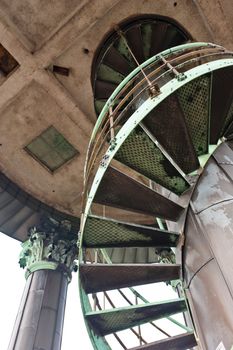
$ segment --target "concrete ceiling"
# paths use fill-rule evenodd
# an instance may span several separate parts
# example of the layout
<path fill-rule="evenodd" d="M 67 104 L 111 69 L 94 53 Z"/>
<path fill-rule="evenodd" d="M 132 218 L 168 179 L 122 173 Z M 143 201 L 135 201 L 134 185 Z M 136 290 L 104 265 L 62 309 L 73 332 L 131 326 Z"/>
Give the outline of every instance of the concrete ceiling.
<path fill-rule="evenodd" d="M 233 9 L 231 0 L 179 0 L 175 1 L 171 0 L 98 0 L 86 1 L 62 0 L 58 1 L 32 0 L 0 0 L 0 43 L 20 64 L 7 78 L 0 81 L 0 170 L 22 189 L 43 202 L 65 213 L 79 216 L 83 178 L 83 169 L 88 142 L 96 117 L 93 106 L 93 96 L 90 77 L 93 58 L 98 45 L 115 24 L 131 16 L 150 13 L 173 18 L 187 30 L 196 41 L 209 41 L 221 44 L 229 49 L 233 49 Z M 25 146 L 52 125 L 81 153 L 54 172 L 50 172 L 24 150 Z M 70 68 L 69 77 L 53 73 L 50 68 L 54 65 Z"/>

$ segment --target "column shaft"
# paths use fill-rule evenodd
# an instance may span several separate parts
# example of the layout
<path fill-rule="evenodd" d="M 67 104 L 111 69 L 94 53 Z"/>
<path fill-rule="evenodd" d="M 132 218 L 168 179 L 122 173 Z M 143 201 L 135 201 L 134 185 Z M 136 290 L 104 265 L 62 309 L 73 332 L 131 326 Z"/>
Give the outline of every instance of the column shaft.
<path fill-rule="evenodd" d="M 62 334 L 67 291 L 68 282 L 67 278 L 62 271 L 42 270 L 37 270 L 28 277 L 15 324 L 8 350 L 59 350 L 61 346 Z"/>
<path fill-rule="evenodd" d="M 211 157 L 204 170 L 194 191 L 186 222 L 185 233 L 186 237 L 185 242 L 183 259 L 184 265 L 184 278 L 188 293 L 188 297 L 199 336 L 204 349 L 210 350 L 219 348 L 229 350 L 233 344 L 233 266 L 232 261 L 233 239 L 233 148 L 231 143 L 227 144 L 222 144 Z"/>

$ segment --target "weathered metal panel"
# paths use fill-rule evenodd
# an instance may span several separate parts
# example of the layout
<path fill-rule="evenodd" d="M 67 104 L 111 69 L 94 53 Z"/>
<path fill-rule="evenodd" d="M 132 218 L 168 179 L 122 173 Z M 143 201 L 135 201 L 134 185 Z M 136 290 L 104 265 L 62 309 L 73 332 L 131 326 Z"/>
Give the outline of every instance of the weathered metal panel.
<path fill-rule="evenodd" d="M 183 257 L 184 266 L 183 267 L 185 283 L 188 286 L 190 282 L 193 277 L 206 262 L 213 258 L 208 242 L 204 234 L 203 229 L 195 216 L 190 209 L 187 219 L 185 230 L 185 248 L 184 252 Z"/>
<path fill-rule="evenodd" d="M 120 222 L 104 218 L 89 216 L 87 219 L 86 225 L 84 231 L 84 246 L 89 247 L 98 247 L 102 248 L 111 247 L 169 247 L 175 247 L 177 243 L 179 238 L 179 234 L 158 229 L 159 228 L 150 227 L 139 225 Z"/>
<path fill-rule="evenodd" d="M 233 304 L 232 295 L 231 295 L 216 261 L 212 260 L 197 273 L 190 284 L 189 291 L 191 295 L 191 305 L 193 305 L 193 315 L 200 339 L 202 345 L 205 350 L 216 350 L 218 345 L 222 341 L 226 350 L 230 349 L 233 344 Z"/>
<path fill-rule="evenodd" d="M 212 85 L 211 108 L 211 112 L 210 135 L 210 144 L 216 144 L 221 134 L 222 129 L 224 124 L 233 99 L 233 68 L 228 69 L 221 69 L 214 72 L 213 73 Z"/>
<path fill-rule="evenodd" d="M 184 178 L 176 169 L 164 155 L 162 152 L 142 129 L 139 127 L 131 133 L 115 155 L 115 159 L 131 168 L 155 182 L 179 195 L 188 189 L 189 185 Z"/>
<path fill-rule="evenodd" d="M 192 333 L 186 333 L 188 334 L 183 334 L 173 337 L 165 339 L 151 343 L 147 344 L 146 345 L 132 348 L 129 350 L 163 350 L 167 349 L 174 350 L 183 350 L 192 348 L 192 347 L 197 345 L 194 334 Z"/>
<path fill-rule="evenodd" d="M 185 173 L 189 173 L 195 170 L 199 167 L 199 163 L 192 141 L 191 137 L 186 124 L 185 118 L 178 99 L 174 93 L 166 99 L 145 118 L 143 122 L 153 135 Z"/>
<path fill-rule="evenodd" d="M 165 281 L 175 280 L 180 278 L 180 265 L 174 264 L 157 264 L 153 265 L 145 264 L 110 264 L 112 265 L 104 264 L 85 264 L 79 266 L 81 279 L 86 293 L 94 293 L 106 290 L 110 290 L 123 288 Z"/>
<path fill-rule="evenodd" d="M 217 203 L 224 200 L 224 201 L 229 200 L 233 198 L 233 188 L 231 180 L 220 170 L 218 165 L 215 160 L 211 157 L 204 171 L 200 177 L 196 188 L 192 198 L 192 206 L 195 213 L 199 213 L 208 207 Z"/>
<path fill-rule="evenodd" d="M 231 174 L 226 171 L 225 166 L 225 162 L 232 163 L 233 157 L 233 150 L 224 144 L 219 147 L 206 165 L 192 197 L 191 206 L 188 211 L 188 215 L 185 228 L 186 238 L 183 257 L 184 263 L 184 274 L 188 285 L 189 299 L 195 324 L 203 347 L 207 350 L 217 349 L 218 345 L 222 342 L 226 350 L 230 349 L 233 344 L 233 315 L 232 311 L 233 305 L 233 274 L 232 259 L 233 237 L 233 183 Z"/>
<path fill-rule="evenodd" d="M 97 312 L 90 312 L 85 315 L 87 320 L 90 324 L 94 332 L 98 335 L 105 335 L 123 330 L 161 318 L 166 317 L 172 314 L 183 312 L 185 310 L 186 306 L 184 299 L 179 299 L 179 300 L 141 305 L 126 307 L 120 309 L 116 309 L 108 310 Z"/>
<path fill-rule="evenodd" d="M 177 220 L 183 211 L 182 207 L 157 193 L 149 188 L 138 182 L 130 177 L 111 167 L 109 167 L 105 174 L 94 199 L 94 202 L 119 208 L 156 216 L 170 220 Z"/>

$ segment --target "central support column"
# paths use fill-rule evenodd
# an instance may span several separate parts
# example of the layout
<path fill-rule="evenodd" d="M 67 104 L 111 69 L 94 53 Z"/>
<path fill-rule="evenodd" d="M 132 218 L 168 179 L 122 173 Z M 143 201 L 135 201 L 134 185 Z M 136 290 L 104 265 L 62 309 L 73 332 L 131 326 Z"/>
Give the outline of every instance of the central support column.
<path fill-rule="evenodd" d="M 27 280 L 8 350 L 59 350 L 61 346 L 63 324 L 68 284 L 71 279 L 71 273 L 76 267 L 74 260 L 77 256 L 77 238 L 71 231 L 71 227 L 67 221 L 59 223 L 51 219 L 47 219 L 41 226 L 32 228 L 29 233 L 30 237 L 23 245 L 23 250 L 21 254 L 19 262 L 21 267 L 26 268 L 26 276 Z"/>
<path fill-rule="evenodd" d="M 232 260 L 233 240 L 233 142 L 221 144 L 211 157 L 206 165 L 193 193 L 188 212 L 185 229 L 185 240 L 183 260 L 184 279 L 188 298 L 197 332 L 202 344 L 203 350 L 232 350 L 233 342 L 233 267 Z"/>

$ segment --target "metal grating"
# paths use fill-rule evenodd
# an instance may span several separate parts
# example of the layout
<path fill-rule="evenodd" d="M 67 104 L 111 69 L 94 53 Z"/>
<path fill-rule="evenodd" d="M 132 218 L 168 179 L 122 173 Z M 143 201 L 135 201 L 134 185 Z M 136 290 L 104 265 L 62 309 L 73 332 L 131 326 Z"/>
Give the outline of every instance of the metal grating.
<path fill-rule="evenodd" d="M 150 139 L 141 128 L 137 128 L 137 130 L 132 132 L 121 147 L 115 156 L 115 159 L 135 170 L 140 173 L 159 184 L 168 189 L 178 194 L 183 193 L 188 187 L 188 183 L 184 179 L 173 166 L 164 156 L 161 152 Z"/>
<path fill-rule="evenodd" d="M 172 247 L 176 246 L 179 236 L 177 233 L 163 231 L 158 229 L 139 225 L 137 226 L 124 223 L 119 223 L 112 220 L 108 220 L 95 217 L 88 217 L 85 227 L 84 236 L 84 245 L 87 247 L 135 247 L 139 246 L 140 247 L 148 247 L 152 246 L 157 247 Z"/>
<path fill-rule="evenodd" d="M 156 192 L 146 186 L 114 168 L 110 166 L 105 173 L 94 197 L 94 202 L 97 203 L 135 212 L 143 213 L 143 214 L 155 216 L 172 221 L 176 221 L 184 210 L 184 208 L 172 201 Z"/>
<path fill-rule="evenodd" d="M 193 144 L 198 156 L 208 153 L 208 139 L 209 119 L 210 97 L 210 76 L 204 76 L 195 80 L 187 84 L 176 92 L 181 105 L 192 140 Z"/>
<path fill-rule="evenodd" d="M 46 166 L 51 172 L 53 172 L 70 160 L 75 156 L 79 154 L 79 152 L 65 139 L 63 135 L 56 130 L 52 125 L 36 138 L 29 144 L 24 148 L 27 152 L 42 164 Z"/>
<path fill-rule="evenodd" d="M 198 159 L 186 124 L 185 119 L 176 94 L 172 94 L 159 104 L 156 108 L 151 111 L 143 121 L 143 123 L 156 139 L 163 147 L 172 158 L 177 165 L 187 174 L 195 170 L 199 167 Z"/>
<path fill-rule="evenodd" d="M 125 307 L 120 309 L 107 310 L 98 312 L 90 312 L 85 315 L 93 330 L 97 335 L 102 335 L 102 336 L 136 326 L 142 324 L 177 313 L 183 312 L 186 308 L 186 304 L 184 299 L 180 299 L 178 300 L 158 303 L 154 303 L 129 307 Z"/>

